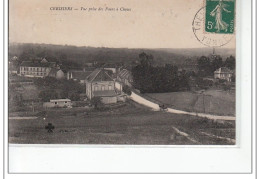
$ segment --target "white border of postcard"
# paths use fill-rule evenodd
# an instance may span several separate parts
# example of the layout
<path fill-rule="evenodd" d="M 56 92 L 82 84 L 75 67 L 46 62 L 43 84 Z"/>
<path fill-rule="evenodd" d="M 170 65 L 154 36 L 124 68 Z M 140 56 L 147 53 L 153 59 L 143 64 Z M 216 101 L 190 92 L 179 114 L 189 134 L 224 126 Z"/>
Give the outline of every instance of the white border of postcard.
<path fill-rule="evenodd" d="M 251 1 L 237 0 L 237 63 L 237 71 L 241 71 L 238 75 L 237 81 L 239 81 L 237 85 L 237 111 L 239 112 L 237 116 L 237 135 L 238 143 L 235 147 L 221 146 L 143 146 L 133 146 L 93 145 L 8 145 L 7 120 L 7 63 L 4 63 L 4 87 L 0 87 L 5 93 L 5 103 L 1 107 L 1 111 L 5 105 L 4 112 L 5 127 L 4 140 L 4 159 L 4 173 L 5 178 L 21 178 L 21 176 L 7 173 L 28 173 L 21 175 L 25 178 L 36 178 L 50 177 L 43 175 L 30 175 L 29 173 L 202 173 L 226 173 L 248 174 L 252 173 L 254 157 L 252 159 L 252 151 L 254 148 L 252 134 L 255 122 L 252 125 L 251 96 L 252 88 L 251 64 Z M 5 23 L 4 32 L 5 42 L 4 40 L 5 59 L 7 59 L 7 29 L 7 9 L 8 1 L 4 0 L 4 7 Z M 205 175 L 188 175 L 188 178 L 209 178 Z M 67 175 L 55 176 L 57 177 L 70 178 L 73 176 Z M 235 178 L 241 178 L 247 175 L 240 175 Z M 225 178 L 226 175 L 212 177 L 220 177 Z M 78 174 L 77 177 L 85 177 Z M 113 178 L 120 177 L 113 175 Z"/>

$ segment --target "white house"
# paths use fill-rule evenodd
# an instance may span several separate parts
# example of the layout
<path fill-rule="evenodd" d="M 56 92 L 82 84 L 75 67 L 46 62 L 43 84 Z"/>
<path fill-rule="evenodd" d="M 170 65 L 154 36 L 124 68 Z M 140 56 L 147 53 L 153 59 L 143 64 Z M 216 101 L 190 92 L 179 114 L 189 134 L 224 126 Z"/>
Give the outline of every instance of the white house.
<path fill-rule="evenodd" d="M 214 78 L 217 79 L 221 79 L 226 80 L 230 82 L 231 82 L 231 77 L 233 76 L 234 72 L 231 70 L 225 67 L 222 67 L 218 69 L 214 72 Z"/>

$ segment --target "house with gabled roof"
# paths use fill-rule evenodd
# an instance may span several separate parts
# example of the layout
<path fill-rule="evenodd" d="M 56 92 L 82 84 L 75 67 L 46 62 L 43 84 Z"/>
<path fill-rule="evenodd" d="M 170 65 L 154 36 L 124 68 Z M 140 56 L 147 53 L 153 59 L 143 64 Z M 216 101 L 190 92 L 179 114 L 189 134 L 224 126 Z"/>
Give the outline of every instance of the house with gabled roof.
<path fill-rule="evenodd" d="M 214 72 L 214 78 L 217 79 L 221 79 L 225 80 L 229 82 L 231 82 L 231 79 L 234 73 L 234 72 L 226 67 L 222 67 L 218 69 Z"/>
<path fill-rule="evenodd" d="M 112 103 L 116 103 L 117 101 L 117 94 L 115 90 L 115 82 L 111 76 L 110 76 L 106 70 L 102 69 L 95 69 L 86 79 L 86 94 L 88 98 L 88 99 L 92 99 L 94 97 L 100 97 L 103 103 L 107 104 Z"/>

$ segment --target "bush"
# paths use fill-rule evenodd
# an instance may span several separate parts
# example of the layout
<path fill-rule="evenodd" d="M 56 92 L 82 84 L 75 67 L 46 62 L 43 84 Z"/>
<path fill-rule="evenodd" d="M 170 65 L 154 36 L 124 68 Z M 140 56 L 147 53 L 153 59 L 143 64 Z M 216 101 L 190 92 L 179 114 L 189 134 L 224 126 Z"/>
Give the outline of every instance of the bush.
<path fill-rule="evenodd" d="M 229 85 L 223 85 L 223 90 L 227 91 L 231 89 L 231 86 Z"/>
<path fill-rule="evenodd" d="M 57 99 L 58 97 L 58 93 L 54 90 L 44 90 L 40 92 L 39 95 L 39 99 L 40 97 L 42 101 L 47 102 L 51 100 L 49 99 Z"/>
<path fill-rule="evenodd" d="M 92 105 L 96 108 L 100 108 L 104 105 L 103 104 L 100 97 L 93 97 L 90 102 L 91 102 Z"/>
<path fill-rule="evenodd" d="M 122 91 L 128 95 L 131 95 L 132 93 L 131 89 L 128 85 L 124 85 L 122 89 Z"/>
<path fill-rule="evenodd" d="M 213 86 L 213 81 L 205 79 L 199 78 L 197 78 L 196 81 L 197 85 L 201 88 L 203 89 L 207 89 L 212 86 Z"/>

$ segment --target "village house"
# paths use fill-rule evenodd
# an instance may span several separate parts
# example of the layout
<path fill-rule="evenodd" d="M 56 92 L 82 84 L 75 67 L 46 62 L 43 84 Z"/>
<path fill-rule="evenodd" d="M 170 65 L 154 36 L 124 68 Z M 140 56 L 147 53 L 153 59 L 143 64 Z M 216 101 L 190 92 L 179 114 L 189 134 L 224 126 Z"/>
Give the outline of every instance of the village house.
<path fill-rule="evenodd" d="M 214 72 L 214 78 L 216 79 L 220 79 L 227 80 L 225 81 L 231 82 L 231 77 L 233 76 L 234 72 L 231 70 L 225 67 L 222 67 L 218 69 Z"/>
<path fill-rule="evenodd" d="M 78 81 L 82 84 L 85 84 L 86 77 L 90 75 L 92 72 L 93 71 L 88 71 L 82 70 L 84 71 L 75 70 L 71 70 L 67 72 L 67 80 L 71 80 Z"/>
<path fill-rule="evenodd" d="M 18 63 L 18 57 L 16 56 L 14 56 L 8 60 L 8 68 L 9 74 L 18 74 L 18 68 L 16 64 Z"/>
<path fill-rule="evenodd" d="M 53 77 L 57 79 L 64 79 L 65 77 L 65 76 L 64 72 L 60 69 L 52 68 L 49 73 L 48 75 L 49 77 Z"/>
<path fill-rule="evenodd" d="M 106 71 L 111 71 L 114 75 L 117 71 L 117 69 L 115 64 L 111 64 L 107 63 L 103 65 L 103 69 L 108 70 Z"/>
<path fill-rule="evenodd" d="M 92 99 L 94 97 L 100 97 L 102 101 L 104 104 L 115 103 L 117 102 L 117 94 L 115 91 L 115 82 L 112 78 L 108 73 L 108 72 L 103 69 L 95 69 L 86 79 L 86 94 L 88 98 L 88 99 Z"/>
<path fill-rule="evenodd" d="M 9 74 L 18 74 L 18 68 L 12 63 L 14 62 L 9 62 L 8 67 Z"/>
<path fill-rule="evenodd" d="M 57 67 L 55 62 L 49 62 L 44 58 L 43 60 L 39 61 L 23 61 L 20 66 L 20 74 L 21 76 L 32 77 L 43 77 L 48 76 L 48 75 L 52 68 L 56 68 Z"/>
<path fill-rule="evenodd" d="M 97 63 L 96 61 L 95 61 L 93 62 L 87 62 L 83 65 L 86 67 L 93 67 L 98 64 Z"/>
<path fill-rule="evenodd" d="M 60 107 L 60 108 L 63 107 L 71 107 L 72 105 L 71 100 L 69 99 L 51 99 L 50 102 L 47 102 L 43 103 L 43 107 L 47 108 Z"/>

